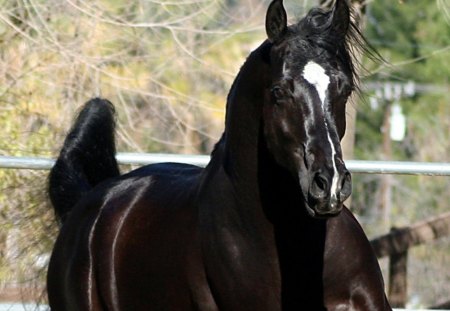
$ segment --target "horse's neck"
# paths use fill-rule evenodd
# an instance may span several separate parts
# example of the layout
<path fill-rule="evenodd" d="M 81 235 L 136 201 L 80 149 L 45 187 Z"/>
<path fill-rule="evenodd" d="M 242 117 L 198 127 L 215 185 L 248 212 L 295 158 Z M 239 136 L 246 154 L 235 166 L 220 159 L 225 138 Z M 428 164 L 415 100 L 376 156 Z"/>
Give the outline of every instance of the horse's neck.
<path fill-rule="evenodd" d="M 263 59 L 263 53 L 268 43 L 264 43 L 261 47 L 252 52 L 242 67 L 228 95 L 224 150 L 225 156 L 225 168 L 230 175 L 237 178 L 248 177 L 255 177 L 257 170 L 257 162 L 258 138 L 262 114 L 262 106 L 264 101 L 265 91 L 270 80 L 269 73 L 270 67 Z"/>
<path fill-rule="evenodd" d="M 273 236 L 273 229 L 261 207 L 258 183 L 258 140 L 261 121 L 263 98 L 268 76 L 269 65 L 263 62 L 261 47 L 249 56 L 234 83 L 228 97 L 225 133 L 213 152 L 211 161 L 204 173 L 199 192 L 201 222 L 206 226 L 210 226 L 212 230 L 221 232 L 213 237 L 224 241 L 214 241 L 215 244 L 230 244 L 231 235 L 237 246 L 246 250 L 251 247 L 253 252 L 264 257 L 268 254 L 260 254 L 261 250 L 267 251 L 269 242 L 267 240 L 269 235 Z M 227 237 L 223 232 L 228 230 Z"/>
<path fill-rule="evenodd" d="M 201 193 L 205 194 L 203 198 L 209 199 L 209 192 L 221 192 L 224 196 L 220 202 L 215 202 L 216 210 L 212 213 L 210 207 L 206 208 L 201 212 L 208 218 L 208 221 L 217 225 L 224 219 L 228 219 L 229 223 L 234 223 L 244 230 L 251 228 L 256 224 L 260 227 L 259 231 L 263 230 L 267 231 L 268 225 L 260 206 L 258 183 L 258 170 L 257 166 L 258 154 L 258 138 L 261 121 L 263 100 L 270 67 L 263 59 L 263 49 L 267 46 L 267 42 L 253 52 L 247 59 L 235 80 L 228 96 L 227 104 L 225 132 L 213 152 L 211 161 L 203 177 Z"/>

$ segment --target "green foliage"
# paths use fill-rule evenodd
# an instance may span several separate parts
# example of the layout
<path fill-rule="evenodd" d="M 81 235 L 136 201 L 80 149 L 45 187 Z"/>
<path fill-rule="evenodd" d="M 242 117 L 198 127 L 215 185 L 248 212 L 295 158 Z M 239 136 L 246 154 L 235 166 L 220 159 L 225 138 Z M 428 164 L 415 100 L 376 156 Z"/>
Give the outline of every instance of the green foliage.
<path fill-rule="evenodd" d="M 390 64 L 381 68 L 372 68 L 373 72 L 365 81 L 405 83 L 411 81 L 421 86 L 429 87 L 424 91 L 419 90 L 413 97 L 401 96 L 400 103 L 407 118 L 407 136 L 404 143 L 393 143 L 394 153 L 394 159 L 401 160 L 436 161 L 447 161 L 449 156 L 442 152 L 442 148 L 448 148 L 448 115 L 449 111 L 448 100 L 448 78 L 450 74 L 450 24 L 446 17 L 436 3 L 407 2 L 379 0 L 372 3 L 368 10 L 368 20 L 366 32 L 366 36 Z M 365 103 L 360 105 L 358 118 L 356 152 L 359 158 L 367 158 L 378 159 L 377 152 L 381 150 L 382 140 L 380 133 L 384 118 L 386 103 L 378 94 L 369 93 Z M 369 97 L 376 98 L 380 107 L 373 109 L 368 105 Z M 433 141 L 426 138 L 433 134 Z"/>
<path fill-rule="evenodd" d="M 363 82 L 384 82 L 404 84 L 412 80 L 418 87 L 415 96 L 402 95 L 398 100 L 390 100 L 389 104 L 396 102 L 401 106 L 406 118 L 406 138 L 401 142 L 392 141 L 383 135 L 389 101 L 383 99 L 383 89 L 373 90 L 365 94 L 365 102 L 359 105 L 356 131 L 355 158 L 375 160 L 399 160 L 433 162 L 450 162 L 450 98 L 449 94 L 450 60 L 450 20 L 438 5 L 438 1 L 425 2 L 417 1 L 398 1 L 378 0 L 371 3 L 367 11 L 367 27 L 365 33 L 368 39 L 390 64 L 377 67 L 372 64 L 367 65 L 372 73 Z M 450 181 L 448 177 L 404 176 L 392 176 L 387 179 L 381 176 L 353 175 L 354 184 L 352 206 L 359 216 L 369 236 L 381 235 L 392 226 L 401 227 L 448 211 L 450 199 Z M 409 267 L 418 274 L 408 278 L 410 299 L 416 301 L 412 307 L 426 307 L 448 299 L 447 295 L 448 289 L 441 283 L 440 289 L 433 285 L 438 280 L 449 280 L 450 271 L 441 267 L 439 260 L 448 259 L 448 240 L 439 248 L 432 246 L 423 246 L 411 253 L 410 259 L 414 266 Z M 390 194 L 384 190 L 386 183 L 390 184 Z M 423 288 L 434 288 L 432 294 Z M 378 107 L 370 105 L 376 100 Z M 425 270 L 422 265 L 430 265 Z"/>

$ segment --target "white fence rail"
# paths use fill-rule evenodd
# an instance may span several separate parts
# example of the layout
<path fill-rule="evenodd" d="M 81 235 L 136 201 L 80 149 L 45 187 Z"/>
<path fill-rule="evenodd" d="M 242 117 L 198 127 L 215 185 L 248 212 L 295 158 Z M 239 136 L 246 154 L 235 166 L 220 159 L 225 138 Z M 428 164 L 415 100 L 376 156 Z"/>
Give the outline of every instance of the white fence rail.
<path fill-rule="evenodd" d="M 348 160 L 346 163 L 348 169 L 354 173 L 387 174 L 427 175 L 438 176 L 450 176 L 450 163 L 407 162 L 399 161 L 372 161 Z M 166 154 L 125 153 L 117 153 L 117 159 L 120 164 L 137 165 L 143 165 L 162 162 L 170 162 L 187 163 L 205 167 L 210 159 L 209 155 L 188 155 Z M 18 157 L 0 156 L 0 168 L 23 169 L 48 170 L 54 165 L 54 159 L 47 158 L 27 157 Z"/>

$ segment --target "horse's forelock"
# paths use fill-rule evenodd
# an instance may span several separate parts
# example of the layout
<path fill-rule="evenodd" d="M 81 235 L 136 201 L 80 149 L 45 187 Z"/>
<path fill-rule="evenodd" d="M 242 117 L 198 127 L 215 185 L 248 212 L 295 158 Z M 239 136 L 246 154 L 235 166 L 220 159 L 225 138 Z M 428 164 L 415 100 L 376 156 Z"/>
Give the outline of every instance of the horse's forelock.
<path fill-rule="evenodd" d="M 352 18 L 346 33 L 342 38 L 342 34 L 334 32 L 332 26 L 332 11 L 327 11 L 320 8 L 314 8 L 302 19 L 296 24 L 289 27 L 289 36 L 287 39 L 295 48 L 290 51 L 294 53 L 293 58 L 304 57 L 305 51 L 316 51 L 313 47 L 315 46 L 328 51 L 330 55 L 335 55 L 346 68 L 352 77 L 353 85 L 357 88 L 361 72 L 365 72 L 365 68 L 361 64 L 361 55 L 364 55 L 373 61 L 378 62 L 383 62 L 382 58 L 374 48 L 367 41 Z M 352 10 L 350 13 L 353 16 Z M 297 56 L 295 54 L 297 49 Z"/>

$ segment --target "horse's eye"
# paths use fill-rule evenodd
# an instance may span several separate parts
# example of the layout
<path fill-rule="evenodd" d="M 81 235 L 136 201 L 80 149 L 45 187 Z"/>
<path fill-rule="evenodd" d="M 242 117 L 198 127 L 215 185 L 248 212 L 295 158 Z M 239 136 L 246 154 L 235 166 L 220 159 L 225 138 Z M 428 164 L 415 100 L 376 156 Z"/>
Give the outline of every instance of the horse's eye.
<path fill-rule="evenodd" d="M 283 91 L 281 87 L 279 86 L 274 86 L 271 90 L 271 92 L 275 99 L 282 99 L 283 97 Z"/>

